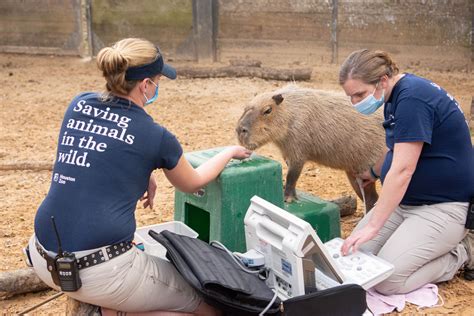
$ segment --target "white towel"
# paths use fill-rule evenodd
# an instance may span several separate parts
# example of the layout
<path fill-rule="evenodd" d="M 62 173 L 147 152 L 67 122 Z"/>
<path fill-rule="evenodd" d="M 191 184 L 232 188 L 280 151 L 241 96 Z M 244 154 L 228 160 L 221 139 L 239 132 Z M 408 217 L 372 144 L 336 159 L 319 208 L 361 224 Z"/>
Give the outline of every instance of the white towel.
<path fill-rule="evenodd" d="M 392 312 L 395 308 L 399 313 L 404 309 L 406 301 L 421 307 L 432 307 L 436 305 L 438 301 L 438 287 L 434 284 L 428 284 L 407 294 L 383 295 L 370 288 L 367 292 L 367 305 L 374 315 L 378 315 Z"/>

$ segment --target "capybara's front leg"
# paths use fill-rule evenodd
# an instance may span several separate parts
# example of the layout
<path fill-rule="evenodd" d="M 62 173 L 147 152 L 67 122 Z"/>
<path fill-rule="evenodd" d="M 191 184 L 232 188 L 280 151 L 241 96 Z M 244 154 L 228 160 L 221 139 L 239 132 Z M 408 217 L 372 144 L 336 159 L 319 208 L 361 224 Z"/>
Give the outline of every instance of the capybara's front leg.
<path fill-rule="evenodd" d="M 375 205 L 378 199 L 378 194 L 376 190 L 376 183 L 374 182 L 364 187 L 364 191 L 366 202 L 366 211 L 369 212 Z"/>
<path fill-rule="evenodd" d="M 376 190 L 376 186 L 375 182 L 367 185 L 363 188 L 364 193 L 365 197 L 365 207 L 367 212 L 371 210 L 374 206 L 378 199 L 378 195 Z M 351 173 L 350 172 L 346 172 L 346 174 L 353 189 L 361 200 L 364 201 L 360 188 L 355 176 Z"/>
<path fill-rule="evenodd" d="M 294 200 L 297 199 L 296 192 L 296 184 L 304 165 L 304 162 L 300 161 L 296 162 L 291 161 L 287 161 L 288 169 L 287 178 L 286 176 L 285 193 L 284 191 L 285 198 L 285 202 L 290 203 Z"/>

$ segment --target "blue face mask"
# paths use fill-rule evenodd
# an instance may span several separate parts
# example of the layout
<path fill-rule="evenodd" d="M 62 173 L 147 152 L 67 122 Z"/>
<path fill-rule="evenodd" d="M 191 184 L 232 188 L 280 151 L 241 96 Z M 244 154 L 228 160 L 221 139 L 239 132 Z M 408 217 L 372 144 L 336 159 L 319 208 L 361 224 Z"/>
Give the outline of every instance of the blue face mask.
<path fill-rule="evenodd" d="M 146 101 L 144 105 L 148 105 L 155 101 L 158 97 L 158 95 L 159 85 L 158 85 L 151 80 L 150 80 L 156 87 L 155 93 L 153 97 L 149 99 L 147 97 L 145 93 L 144 94 Z"/>
<path fill-rule="evenodd" d="M 353 105 L 356 109 L 359 112 L 366 115 L 369 115 L 375 112 L 378 108 L 384 104 L 384 90 L 382 90 L 382 95 L 381 99 L 377 100 L 374 96 L 374 94 L 377 88 L 377 85 L 372 94 L 369 95 L 365 98 L 359 102 L 354 105 Z"/>

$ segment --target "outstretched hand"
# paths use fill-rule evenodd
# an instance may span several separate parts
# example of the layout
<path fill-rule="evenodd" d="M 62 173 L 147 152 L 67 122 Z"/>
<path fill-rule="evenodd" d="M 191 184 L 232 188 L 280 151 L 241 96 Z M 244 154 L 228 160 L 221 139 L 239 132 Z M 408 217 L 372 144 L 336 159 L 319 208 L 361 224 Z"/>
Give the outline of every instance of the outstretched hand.
<path fill-rule="evenodd" d="M 346 238 L 341 248 L 341 251 L 344 256 L 348 254 L 352 249 L 352 252 L 356 252 L 362 244 L 370 240 L 377 235 L 379 229 L 372 227 L 369 223 L 361 229 L 352 233 L 348 238 Z"/>
<path fill-rule="evenodd" d="M 147 190 L 144 195 L 140 198 L 140 201 L 144 201 L 143 205 L 144 207 L 145 208 L 150 207 L 150 209 L 153 209 L 154 202 L 154 198 L 156 193 L 157 186 L 156 181 L 153 175 L 153 174 L 150 175 L 149 184 Z"/>
<path fill-rule="evenodd" d="M 237 159 L 244 159 L 249 158 L 252 153 L 253 152 L 241 146 L 233 146 L 228 149 L 231 150 L 232 150 L 232 158 Z"/>
<path fill-rule="evenodd" d="M 355 177 L 362 180 L 362 187 L 366 187 L 368 185 L 377 181 L 377 179 L 372 176 L 370 171 L 369 169 L 359 174 L 355 174 Z"/>

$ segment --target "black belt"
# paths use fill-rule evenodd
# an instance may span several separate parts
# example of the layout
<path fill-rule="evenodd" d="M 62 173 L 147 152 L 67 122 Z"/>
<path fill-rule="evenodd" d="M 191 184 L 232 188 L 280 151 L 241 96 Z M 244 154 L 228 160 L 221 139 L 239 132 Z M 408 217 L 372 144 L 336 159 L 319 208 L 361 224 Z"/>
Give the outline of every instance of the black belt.
<path fill-rule="evenodd" d="M 105 247 L 102 248 L 97 251 L 82 257 L 76 259 L 79 269 L 83 269 L 88 268 L 93 266 L 107 261 L 119 256 L 132 248 L 132 242 L 123 242 Z M 50 257 L 45 249 L 36 241 L 35 243 L 38 253 L 48 262 L 55 258 Z M 104 248 L 106 253 L 104 254 Z"/>

